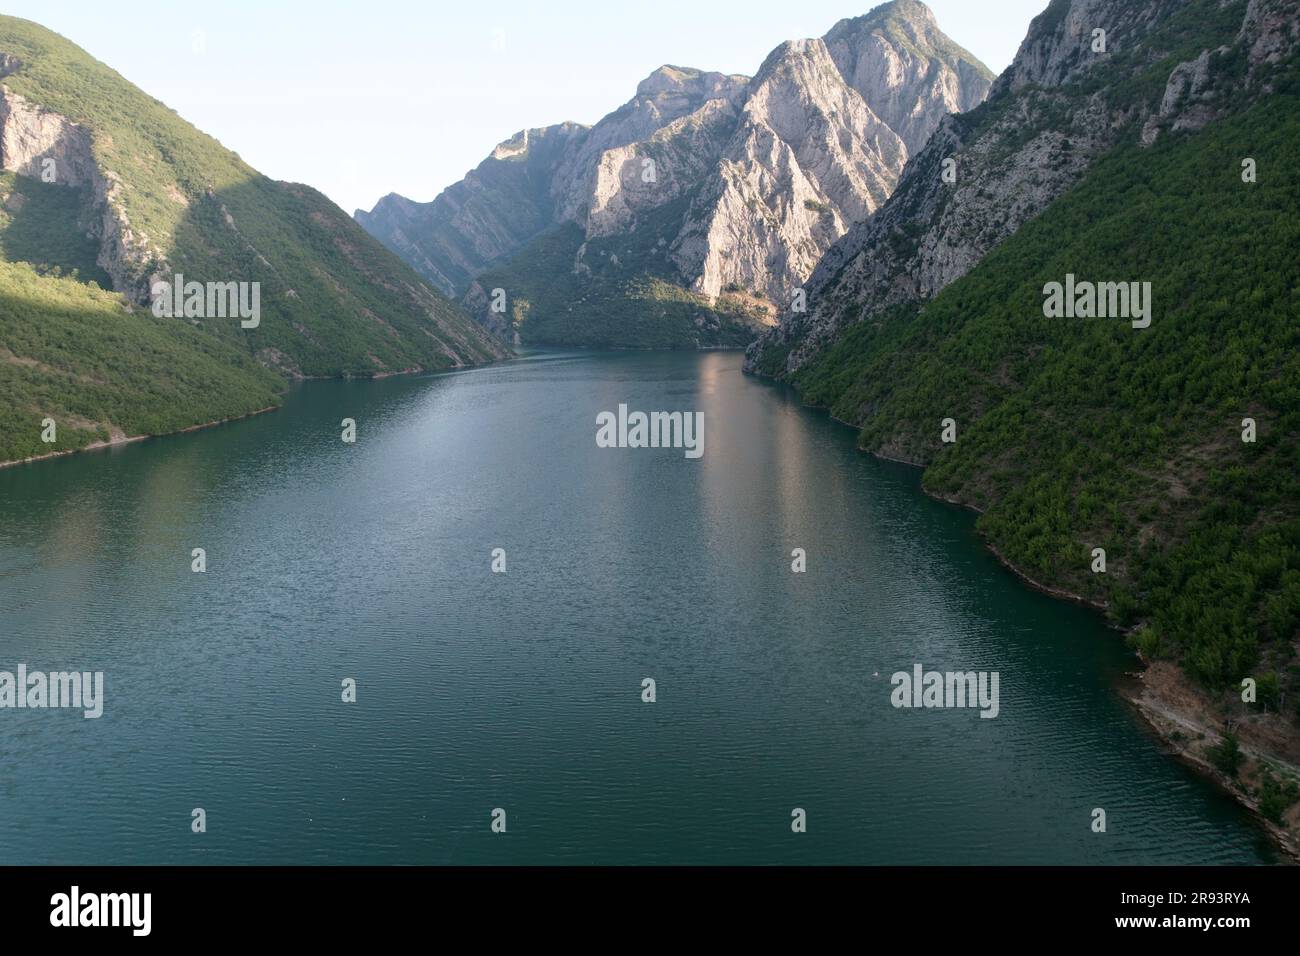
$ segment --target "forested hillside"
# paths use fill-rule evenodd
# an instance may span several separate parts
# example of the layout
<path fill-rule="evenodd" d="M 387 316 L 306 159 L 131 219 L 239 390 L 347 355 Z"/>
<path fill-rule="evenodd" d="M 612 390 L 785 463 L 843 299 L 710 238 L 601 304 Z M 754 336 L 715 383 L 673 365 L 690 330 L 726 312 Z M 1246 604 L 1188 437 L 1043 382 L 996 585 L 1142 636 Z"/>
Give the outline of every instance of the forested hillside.
<path fill-rule="evenodd" d="M 132 436 L 173 432 L 194 425 L 240 416 L 278 404 L 285 381 L 237 348 L 182 321 L 159 321 L 141 307 L 132 308 L 120 296 L 72 278 L 42 275 L 25 263 L 0 262 L 0 461 L 14 461 Z M 56 422 L 55 443 L 42 442 L 42 422 L 48 417 Z"/>
<path fill-rule="evenodd" d="M 516 332 L 529 343 L 608 347 L 651 348 L 745 347 L 768 320 L 765 303 L 738 290 L 728 290 L 714 300 L 682 288 L 662 256 L 654 256 L 655 242 L 634 242 L 624 235 L 585 242 L 581 228 L 571 222 L 531 241 L 511 262 L 481 273 L 466 304 L 486 322 L 493 316 L 489 308 L 491 291 L 498 288 L 506 291 L 506 312 L 501 316 L 500 331 L 508 336 Z M 641 236 L 653 235 L 654 224 L 645 224 Z M 574 269 L 580 250 L 583 269 Z"/>
<path fill-rule="evenodd" d="M 860 427 L 862 448 L 926 466 L 923 485 L 933 494 L 980 509 L 979 527 L 999 554 L 1030 580 L 1100 605 L 1149 660 L 1177 661 L 1211 734 L 1236 721 L 1257 752 L 1296 765 L 1300 762 L 1300 249 L 1300 188 L 1291 169 L 1300 150 L 1300 5 L 1293 0 L 1153 0 L 1140 4 L 1052 0 L 983 107 L 949 121 L 915 160 L 890 203 L 827 255 L 812 283 L 813 311 L 784 324 L 750 350 L 750 369 L 794 384 L 803 398 Z M 1048 286 L 1068 280 L 1151 284 L 1151 326 L 1137 329 L 1128 318 L 1048 318 L 1044 306 Z M 1276 820 L 1298 795 L 1261 770 L 1254 785 Z M 939 176 L 943 157 L 955 156 L 962 175 L 951 185 Z M 1206 737 L 1192 756 L 1219 765 L 1222 754 Z M 1111 47 L 1098 51 L 1094 26 L 1108 25 Z"/>
<path fill-rule="evenodd" d="M 861 423 L 863 447 L 926 464 L 926 489 L 986 510 L 979 525 L 1002 554 L 1028 575 L 1107 604 L 1119 624 L 1146 621 L 1136 638 L 1146 652 L 1177 657 L 1205 685 L 1220 690 L 1267 666 L 1289 681 L 1300 610 L 1300 283 L 1294 251 L 1300 247 L 1300 186 L 1287 167 L 1300 152 L 1300 96 L 1275 95 L 1238 118 L 1144 149 L 1132 144 L 1100 163 L 1084 182 L 924 307 L 856 326 L 836 347 L 794 377 L 805 399 Z M 1044 318 L 1043 286 L 1069 273 L 1085 278 L 1152 282 L 1153 320 L 1145 330 L 1115 318 Z M 1242 182 L 1242 158 L 1257 161 L 1258 182 Z M 1106 574 L 1090 570 L 1095 546 L 1106 549 Z M 956 421 L 957 441 L 942 443 L 940 421 Z M 1242 441 L 1244 418 L 1256 421 L 1256 441 Z"/>
<path fill-rule="evenodd" d="M 0 462 L 27 455 L 45 416 L 81 424 L 61 429 L 57 447 L 40 443 L 40 453 L 85 444 L 93 436 L 150 433 L 214 421 L 209 411 L 246 414 L 272 402 L 284 378 L 263 376 L 257 364 L 288 376 L 365 375 L 476 364 L 504 357 L 508 350 L 310 186 L 272 181 L 67 40 L 29 21 L 0 16 L 0 261 L 18 266 L 0 271 L 0 350 L 0 387 L 9 397 L 0 434 Z M 188 282 L 258 283 L 261 315 L 256 326 L 216 315 L 155 320 L 148 310 L 152 285 L 179 274 Z M 170 380 L 180 389 L 124 389 L 123 382 Z M 77 386 L 100 380 L 116 391 L 113 402 Z M 71 288 L 68 282 L 90 284 L 117 293 L 113 298 Z M 155 349 L 133 347 L 147 340 L 167 350 L 167 363 Z M 33 391 L 33 369 L 43 369 L 45 386 Z M 118 328 L 103 328 L 102 317 L 110 314 L 118 318 Z"/>

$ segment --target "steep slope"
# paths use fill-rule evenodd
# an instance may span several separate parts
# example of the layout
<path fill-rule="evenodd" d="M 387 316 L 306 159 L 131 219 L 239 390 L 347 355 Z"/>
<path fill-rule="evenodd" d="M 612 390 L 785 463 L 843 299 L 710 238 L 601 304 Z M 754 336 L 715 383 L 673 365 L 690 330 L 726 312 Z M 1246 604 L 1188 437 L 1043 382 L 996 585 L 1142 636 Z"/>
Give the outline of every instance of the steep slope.
<path fill-rule="evenodd" d="M 136 409 L 120 406 L 112 419 L 105 404 L 72 404 L 63 411 L 89 424 L 81 433 L 132 434 L 127 422 L 164 421 L 179 427 L 201 423 L 201 409 L 219 405 L 224 417 L 266 406 L 265 377 L 255 370 L 258 362 L 290 375 L 366 374 L 477 363 L 502 357 L 507 350 L 321 195 L 308 187 L 271 181 L 68 41 L 29 21 L 0 16 L 0 165 L 4 212 L 0 217 L 0 250 L 7 261 L 28 263 L 36 273 L 5 269 L 0 295 L 11 307 L 0 313 L 0 345 L 10 357 L 0 367 L 8 392 L 18 394 L 12 375 L 48 361 L 20 350 L 34 341 L 17 323 L 39 316 L 42 303 L 77 299 L 85 308 L 62 309 L 57 324 L 98 321 L 104 300 L 85 300 L 60 281 L 44 291 L 33 287 L 69 274 L 120 294 L 122 311 L 148 324 L 153 286 L 181 275 L 186 282 L 259 284 L 261 322 L 255 326 L 205 313 L 169 321 L 191 325 L 213 341 L 201 344 L 191 334 L 138 330 L 146 339 L 160 334 L 177 353 L 195 347 L 208 358 L 197 364 L 247 402 L 193 402 L 190 420 L 162 408 L 163 393 L 140 392 Z M 75 339 L 58 353 L 58 372 L 74 379 L 134 380 L 148 358 L 123 346 L 122 352 L 78 350 Z M 5 435 L 1 445 L 21 446 L 48 410 L 33 394 L 20 403 L 23 436 Z M 240 381 L 237 386 L 211 371 L 210 362 L 228 366 Z"/>
<path fill-rule="evenodd" d="M 1295 836 L 1300 814 L 1294 769 L 1300 761 L 1300 406 L 1300 191 L 1289 169 L 1300 148 L 1300 6 L 1295 0 L 1114 4 L 1058 0 L 1034 24 L 1017 60 L 983 108 L 943 125 L 887 205 L 818 269 L 817 303 L 807 322 L 790 322 L 751 350 L 753 367 L 794 384 L 805 399 L 860 427 L 862 448 L 927 466 L 923 481 L 928 492 L 982 511 L 978 526 L 1001 556 L 1032 581 L 1101 606 L 1156 668 L 1143 706 L 1183 721 L 1177 745 L 1227 774 L 1247 802 Z M 1150 325 L 1134 314 L 1109 318 L 1047 318 L 1044 300 L 1068 276 L 1091 282 L 1150 282 Z M 1075 42 L 1101 23 L 1122 23 L 1110 62 L 1092 63 Z M 938 160 L 951 154 L 967 172 L 956 188 L 941 183 Z M 1236 766 L 1237 736 L 1255 757 Z M 1244 702 L 1242 681 L 1250 678 L 1258 695 Z"/>
<path fill-rule="evenodd" d="M 929 8 L 917 2 L 894 2 L 853 20 L 840 21 L 823 39 L 785 43 L 770 55 L 751 85 L 739 127 L 724 152 L 716 172 L 690 210 L 673 257 L 694 290 L 713 297 L 728 286 L 750 289 L 781 308 L 789 303 L 792 290 L 803 283 L 826 250 L 854 223 L 866 218 L 890 196 L 910 156 L 948 114 L 972 108 L 983 100 L 992 77 L 976 60 L 941 33 Z"/>
<path fill-rule="evenodd" d="M 668 65 L 659 68 L 639 84 L 634 98 L 596 124 L 588 135 L 557 168 L 553 188 L 557 198 L 557 222 L 584 221 L 609 199 L 607 190 L 618 185 L 601 176 L 601 165 L 609 152 L 649 140 L 662 130 L 670 128 L 701 110 L 711 111 L 724 110 L 744 95 L 750 78 Z M 664 170 L 671 178 L 676 172 L 669 163 Z M 636 182 L 640 182 L 642 170 L 638 165 Z"/>
<path fill-rule="evenodd" d="M 74 278 L 56 276 L 22 262 L 0 262 L 0 463 L 19 461 L 147 435 L 167 434 L 196 425 L 239 417 L 279 404 L 284 378 L 261 366 L 250 355 L 181 320 L 158 321 L 142 309 L 131 310 L 121 296 Z M 46 418 L 56 423 L 52 443 L 41 440 Z"/>
<path fill-rule="evenodd" d="M 63 38 L 28 22 L 6 17 L 0 24 L 0 50 L 8 59 L 0 108 L 0 138 L 4 169 L 39 178 L 48 159 L 55 160 L 56 185 L 90 188 L 93 200 L 83 219 L 100 239 L 99 263 L 112 278 L 114 288 L 140 304 L 146 302 L 152 282 L 179 272 L 196 281 L 261 281 L 265 321 L 245 336 L 249 347 L 294 372 L 312 375 L 388 371 L 418 365 L 438 367 L 495 357 L 500 351 L 313 189 L 271 181 Z"/>
<path fill-rule="evenodd" d="M 465 290 L 465 305 L 489 327 L 534 341 L 638 345 L 657 343 L 689 346 L 745 343 L 785 305 L 831 243 L 887 199 L 909 157 L 948 112 L 967 109 L 983 100 L 992 78 L 986 68 L 941 33 L 929 9 L 915 0 L 894 0 L 857 19 L 841 21 L 822 39 L 785 42 L 772 53 L 753 79 L 664 66 L 642 82 L 634 99 L 571 142 L 565 156 L 553 165 L 550 189 L 554 222 L 513 255 L 488 264 Z M 390 197 L 358 220 L 428 276 L 427 250 L 444 242 L 443 233 L 398 221 L 402 203 Z M 529 271 L 542 257 L 557 267 L 567 255 L 560 292 L 541 296 Z M 509 228 L 500 230 L 514 237 L 537 225 L 532 207 L 522 203 Z M 666 322 L 658 329 L 632 317 L 640 309 L 663 310 Z M 520 302 L 503 313 L 489 308 L 495 288 Z M 428 220 L 453 203 L 464 182 L 436 199 Z M 461 246 L 486 247 L 477 234 L 465 234 Z"/>
<path fill-rule="evenodd" d="M 1177 92 L 1188 69 L 1205 55 L 1204 70 L 1227 68 L 1227 58 L 1212 51 L 1234 41 L 1243 21 L 1243 4 L 1170 0 L 1130 3 L 1119 0 L 1055 0 L 1032 23 L 1013 64 L 997 79 L 986 103 L 969 113 L 946 117 L 912 163 L 897 190 L 879 212 L 855 226 L 825 254 L 808 282 L 809 311 L 784 317 L 780 327 L 752 346 L 749 367 L 776 375 L 794 373 L 836 335 L 840 327 L 932 295 L 973 267 L 984 255 L 1078 181 L 1093 161 L 1139 130 L 1144 142 L 1153 142 L 1163 130 L 1197 128 L 1213 114 L 1211 103 L 1183 101 Z M 1094 52 L 1095 30 L 1105 30 L 1105 52 Z M 1219 40 L 1211 46 L 1202 43 L 1207 35 Z"/>
<path fill-rule="evenodd" d="M 639 84 L 635 97 L 592 127 L 569 123 L 521 131 L 495 148 L 492 154 L 462 180 L 445 190 L 429 203 L 418 203 L 394 194 L 382 198 L 371 211 L 356 210 L 355 220 L 448 295 L 462 295 L 477 274 L 521 249 L 527 242 L 561 222 L 584 219 L 596 189 L 597 170 L 604 153 L 647 138 L 680 117 L 691 114 L 712 99 L 734 96 L 748 79 L 664 65 Z"/>
<path fill-rule="evenodd" d="M 556 168 L 575 141 L 585 140 L 588 128 L 567 122 L 553 127 L 524 130 L 500 145 L 477 168 L 429 203 L 417 203 L 394 193 L 382 198 L 370 212 L 356 210 L 355 218 L 359 224 L 389 247 L 447 296 L 456 296 L 489 264 L 511 254 L 555 222 L 555 200 L 550 191 Z"/>

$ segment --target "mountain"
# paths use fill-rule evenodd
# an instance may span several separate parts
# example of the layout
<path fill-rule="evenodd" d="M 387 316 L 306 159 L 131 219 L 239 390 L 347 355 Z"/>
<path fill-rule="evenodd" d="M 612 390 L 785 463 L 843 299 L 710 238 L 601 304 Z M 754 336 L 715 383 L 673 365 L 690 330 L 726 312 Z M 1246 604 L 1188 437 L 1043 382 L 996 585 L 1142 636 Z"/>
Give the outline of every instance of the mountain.
<path fill-rule="evenodd" d="M 863 449 L 926 466 L 922 483 L 928 492 L 982 512 L 977 526 L 1000 556 L 1035 584 L 1101 606 L 1152 665 L 1141 703 L 1182 751 L 1224 773 L 1236 790 L 1271 821 L 1300 833 L 1300 658 L 1300 266 L 1300 191 L 1289 169 L 1300 148 L 1300 10 L 1296 0 L 1056 0 L 1034 20 L 1014 62 L 979 109 L 943 121 L 887 203 L 829 250 L 809 283 L 809 312 L 788 316 L 749 350 L 749 370 L 792 384 L 805 400 L 860 428 Z M 1130 295 L 1149 282 L 1146 318 L 1050 318 L 1052 283 L 1124 283 Z M 1093 48 L 1096 29 L 1106 29 L 1105 53 Z M 942 176 L 948 158 L 955 159 L 956 183 Z"/>
<path fill-rule="evenodd" d="M 65 39 L 29 21 L 0 16 L 0 297 L 0 462 L 182 428 L 256 411 L 276 403 L 287 376 L 367 375 L 479 363 L 504 357 L 506 349 L 317 191 L 306 186 L 272 181 Z M 150 309 L 152 286 L 180 275 L 186 281 L 260 284 L 260 325 L 245 328 L 238 318 L 158 319 Z M 49 416 L 59 423 L 56 444 L 40 441 L 41 421 Z"/>
<path fill-rule="evenodd" d="M 858 18 L 840 21 L 823 38 L 786 42 L 772 52 L 752 79 L 665 65 L 641 82 L 633 99 L 589 129 L 571 124 L 517 133 L 465 179 L 424 205 L 391 195 L 357 220 L 448 294 L 461 294 L 468 309 L 498 333 L 519 334 L 524 340 L 591 345 L 743 345 L 784 307 L 830 245 L 886 201 L 906 164 L 945 115 L 980 104 L 993 80 L 990 72 L 940 31 L 929 8 L 915 0 L 894 0 Z M 504 290 L 506 312 L 491 309 L 493 289 Z"/>
<path fill-rule="evenodd" d="M 524 130 L 499 145 L 476 169 L 428 203 L 418 203 L 390 193 L 369 212 L 357 210 L 354 216 L 360 224 L 405 259 L 449 296 L 459 296 L 485 267 L 518 251 L 530 240 L 559 223 L 585 217 L 603 152 L 647 138 L 663 127 L 717 99 L 726 99 L 742 91 L 749 78 L 664 66 L 639 84 L 635 98 L 591 127 L 568 122 L 549 127 Z"/>
<path fill-rule="evenodd" d="M 545 128 L 525 130 L 500 145 L 474 170 L 431 203 L 417 203 L 396 194 L 383 198 L 370 213 L 357 209 L 354 219 L 448 296 L 457 296 L 486 265 L 518 250 L 529 239 L 548 228 L 555 219 L 555 201 L 550 194 L 550 182 L 569 145 L 586 138 L 587 129 L 571 122 Z"/>
<path fill-rule="evenodd" d="M 983 109 L 944 119 L 885 208 L 858 224 L 823 256 L 807 285 L 814 307 L 785 321 L 753 349 L 769 370 L 778 353 L 792 374 L 843 326 L 900 304 L 927 298 L 969 270 L 993 248 L 1077 182 L 1093 161 L 1133 134 L 1149 144 L 1164 131 L 1198 128 L 1211 114 L 1207 92 L 1179 93 L 1190 70 L 1209 69 L 1211 51 L 1198 45 L 1216 29 L 1224 42 L 1235 36 L 1244 15 L 1231 4 L 1195 4 L 1209 21 L 1197 24 L 1186 0 L 1134 3 L 1111 0 L 1056 0 L 1034 21 L 1013 63 L 997 80 Z M 1095 29 L 1106 30 L 1106 53 L 1092 52 Z M 948 182 L 943 175 L 945 161 L 952 161 L 956 182 Z"/>

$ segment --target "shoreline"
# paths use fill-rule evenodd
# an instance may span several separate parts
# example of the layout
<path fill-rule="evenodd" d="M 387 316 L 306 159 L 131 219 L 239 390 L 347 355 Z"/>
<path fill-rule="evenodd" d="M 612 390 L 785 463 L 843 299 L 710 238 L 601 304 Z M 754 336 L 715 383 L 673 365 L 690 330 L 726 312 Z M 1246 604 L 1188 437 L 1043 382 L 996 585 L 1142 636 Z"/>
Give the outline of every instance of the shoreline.
<path fill-rule="evenodd" d="M 115 448 L 149 439 L 185 434 L 249 418 L 280 409 L 283 405 L 272 405 L 237 416 L 195 424 L 171 431 L 128 436 L 120 440 L 97 441 L 78 448 L 52 452 L 26 458 L 0 462 L 0 469 L 39 462 L 89 452 Z M 291 386 L 297 382 L 315 381 L 380 380 L 396 376 L 429 374 L 430 370 L 420 367 L 376 373 L 365 376 L 339 375 L 335 376 L 315 376 L 293 375 L 287 377 L 287 385 Z M 508 357 L 481 364 L 454 366 L 448 369 L 436 370 L 433 374 L 482 368 L 510 361 L 518 357 L 513 354 Z"/>
<path fill-rule="evenodd" d="M 1195 745 L 1211 746 L 1222 740 L 1221 732 L 1203 721 L 1215 710 L 1213 703 L 1189 681 L 1178 666 L 1167 661 L 1148 661 L 1137 653 L 1142 669 L 1134 674 L 1143 689 L 1139 694 L 1116 688 L 1121 698 L 1131 705 L 1165 747 L 1168 753 L 1209 779 L 1239 804 L 1247 808 L 1268 834 L 1286 862 L 1300 864 L 1300 837 L 1295 828 L 1300 826 L 1300 802 L 1289 809 L 1292 828 L 1280 826 L 1261 812 L 1259 801 L 1243 789 L 1239 778 L 1258 771 L 1260 765 L 1281 766 L 1300 780 L 1300 768 L 1273 754 L 1250 745 L 1242 738 L 1243 769 L 1236 782 L 1218 770 Z M 986 536 L 981 534 L 984 545 L 1004 567 L 1032 589 L 1059 600 L 1066 600 L 1104 614 L 1108 605 L 1035 580 L 1006 558 Z M 935 500 L 981 514 L 983 510 L 954 498 L 933 493 L 921 487 L 922 493 Z M 866 449 L 860 449 L 877 458 L 924 470 L 926 466 Z M 1181 706 L 1173 697 L 1204 699 L 1200 707 Z M 1127 632 L 1106 621 L 1107 627 L 1122 634 Z M 1184 731 L 1191 731 L 1196 737 L 1188 737 Z M 1155 688 L 1157 674 L 1161 690 Z"/>
<path fill-rule="evenodd" d="M 1217 769 L 1202 751 L 1222 740 L 1222 732 L 1211 720 L 1222 726 L 1227 718 L 1211 698 L 1187 679 L 1180 668 L 1168 661 L 1149 661 L 1138 653 L 1141 669 L 1133 675 L 1141 686 L 1138 692 L 1116 688 L 1122 698 L 1134 708 L 1171 755 L 1196 770 L 1252 812 L 1284 857 L 1300 864 L 1300 804 L 1292 805 L 1286 816 L 1291 827 L 1280 826 L 1262 813 L 1259 801 L 1245 790 L 1243 778 L 1259 772 L 1262 767 L 1280 768 L 1300 780 L 1300 767 L 1258 743 L 1260 723 L 1273 727 L 1268 714 L 1257 715 L 1256 723 L 1238 721 L 1248 733 L 1240 735 L 1244 767 L 1235 781 Z M 98 441 L 79 448 L 52 452 L 23 459 L 0 462 L 0 469 L 122 446 L 144 440 L 194 432 L 245 419 L 280 409 L 279 403 L 236 416 L 196 424 L 169 432 L 129 436 L 118 440 Z M 1013 563 L 982 533 L 983 544 L 1001 565 L 1033 590 L 1104 613 L 1109 605 L 1033 579 Z M 952 497 L 931 492 L 922 486 L 919 490 L 929 498 L 983 515 L 984 510 Z M 858 450 L 880 459 L 925 471 L 926 465 L 858 446 Z M 371 380 L 426 372 L 422 369 L 408 369 L 368 376 Z M 824 411 L 832 421 L 859 431 L 859 427 L 831 415 L 828 409 L 804 404 L 807 409 Z M 1124 633 L 1108 621 L 1108 628 Z M 484 366 L 463 366 L 458 371 Z"/>
<path fill-rule="evenodd" d="M 0 468 L 5 468 L 28 464 L 90 452 L 120 447 L 153 438 L 158 438 L 189 433 L 228 423 L 242 420 L 280 409 L 280 405 L 272 405 L 237 416 L 201 423 L 162 433 L 149 433 L 125 437 L 119 440 L 97 441 L 78 448 L 52 452 L 27 458 L 0 462 Z"/>
<path fill-rule="evenodd" d="M 1061 600 L 1066 600 L 1099 611 L 1106 611 L 1109 607 L 1108 603 L 1096 601 L 1070 591 L 1041 582 L 1031 577 L 1007 558 L 984 534 L 980 535 L 987 550 L 993 554 L 1003 566 L 1031 588 Z M 934 493 L 922 487 L 921 492 L 928 497 L 982 515 L 985 510 L 955 498 Z M 876 458 L 924 470 L 926 466 L 920 463 L 890 456 L 877 451 L 862 449 Z M 850 424 L 832 416 L 833 420 L 846 425 Z"/>
<path fill-rule="evenodd" d="M 1300 815 L 1300 806 L 1293 806 L 1288 814 L 1291 826 L 1280 826 L 1262 813 L 1259 800 L 1243 790 L 1241 778 L 1256 775 L 1261 767 L 1282 768 L 1294 776 L 1300 776 L 1300 768 L 1279 756 L 1260 749 L 1252 743 L 1253 734 L 1239 736 L 1244 765 L 1234 781 L 1208 760 L 1205 750 L 1222 742 L 1222 730 L 1204 720 L 1214 714 L 1214 704 L 1205 694 L 1187 680 L 1178 666 L 1168 661 L 1148 661 L 1139 655 L 1144 669 L 1135 675 L 1139 688 L 1121 695 L 1145 721 L 1149 728 L 1168 749 L 1169 755 L 1212 780 L 1239 803 L 1250 810 L 1269 835 L 1286 862 L 1300 864 L 1300 838 L 1295 829 L 1295 821 Z M 1200 706 L 1176 701 L 1180 697 L 1199 701 Z"/>
<path fill-rule="evenodd" d="M 1300 767 L 1249 742 L 1255 735 L 1239 737 L 1244 761 L 1236 782 L 1218 770 L 1195 745 L 1210 746 L 1222 739 L 1222 732 L 1204 721 L 1213 714 L 1221 724 L 1225 718 L 1203 691 L 1191 683 L 1179 666 L 1167 661 L 1149 661 L 1137 654 L 1142 669 L 1134 674 L 1142 689 L 1136 693 L 1116 688 L 1122 699 L 1132 706 L 1171 756 L 1205 776 L 1239 804 L 1250 810 L 1283 858 L 1282 862 L 1300 863 L 1300 802 L 1292 806 L 1284 817 L 1290 827 L 1277 824 L 1262 814 L 1258 800 L 1244 790 L 1240 778 L 1258 771 L 1261 765 L 1285 768 L 1295 778 L 1300 780 Z M 1059 600 L 1066 600 L 1099 612 L 1106 612 L 1108 605 L 1035 580 L 1007 559 L 985 535 L 980 535 L 984 545 L 1000 564 L 1031 588 Z M 878 459 L 924 470 L 926 465 L 857 446 L 858 450 Z M 984 510 L 960 500 L 921 489 L 923 495 L 982 515 Z M 802 403 L 804 408 L 825 412 L 831 420 L 861 433 L 861 427 L 832 415 L 827 407 Z M 745 372 L 771 384 L 791 387 L 787 383 L 752 372 Z M 1123 630 L 1106 621 L 1106 626 L 1122 634 Z M 1238 722 L 1248 731 L 1256 726 L 1242 721 Z"/>

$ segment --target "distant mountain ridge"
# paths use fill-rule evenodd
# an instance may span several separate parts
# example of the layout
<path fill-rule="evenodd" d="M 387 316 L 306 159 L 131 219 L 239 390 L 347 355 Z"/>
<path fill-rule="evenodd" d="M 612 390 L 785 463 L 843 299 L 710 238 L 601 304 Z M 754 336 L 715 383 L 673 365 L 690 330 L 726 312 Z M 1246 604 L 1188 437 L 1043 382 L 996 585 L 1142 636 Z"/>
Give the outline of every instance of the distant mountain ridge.
<path fill-rule="evenodd" d="M 915 0 L 897 0 L 835 25 L 823 38 L 782 43 L 750 78 L 665 65 L 641 82 L 634 98 L 590 128 L 568 124 L 518 133 L 462 181 L 425 204 L 390 195 L 356 219 L 446 293 L 464 295 L 469 308 L 496 331 L 520 331 L 528 338 L 583 341 L 586 333 L 608 344 L 633 344 L 601 328 L 601 318 L 575 316 L 577 302 L 598 303 L 607 311 L 653 280 L 691 294 L 682 300 L 664 290 L 645 300 L 655 309 L 670 300 L 698 313 L 685 325 L 698 344 L 715 344 L 732 329 L 747 338 L 782 306 L 832 243 L 886 200 L 909 158 L 947 114 L 977 106 L 991 85 L 992 73 L 940 31 L 929 8 Z M 564 280 L 567 306 L 529 289 L 531 276 L 509 264 L 514 256 L 531 268 L 544 255 L 557 262 L 561 248 L 571 259 Z M 503 320 L 484 308 L 486 288 L 475 279 L 490 271 L 507 293 L 530 290 L 525 307 Z M 573 333 L 544 333 L 567 310 Z M 730 292 L 744 300 L 719 309 L 719 298 Z"/>

